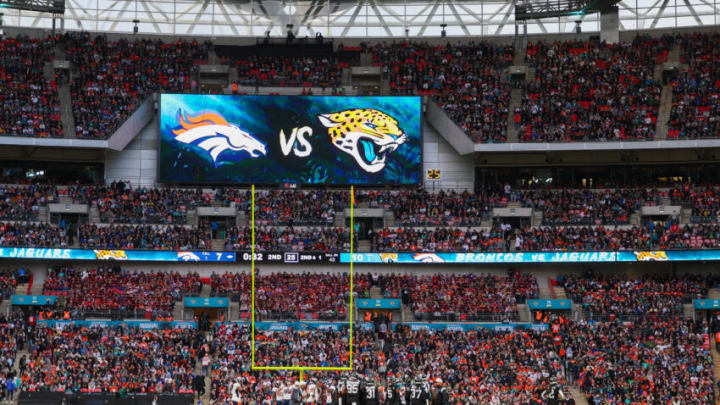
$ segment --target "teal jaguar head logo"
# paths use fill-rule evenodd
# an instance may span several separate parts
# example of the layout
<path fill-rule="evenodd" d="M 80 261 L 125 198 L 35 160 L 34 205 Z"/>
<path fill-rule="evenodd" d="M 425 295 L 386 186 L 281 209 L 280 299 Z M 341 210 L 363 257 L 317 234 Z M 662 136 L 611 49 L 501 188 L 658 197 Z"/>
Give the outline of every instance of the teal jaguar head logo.
<path fill-rule="evenodd" d="M 352 109 L 329 114 L 323 114 L 318 116 L 322 124 L 327 127 L 332 144 L 337 148 L 353 157 L 361 168 L 367 172 L 374 173 L 381 171 L 386 166 L 386 157 L 409 139 L 407 135 L 398 125 L 398 121 L 391 116 L 381 111 L 373 109 Z"/>

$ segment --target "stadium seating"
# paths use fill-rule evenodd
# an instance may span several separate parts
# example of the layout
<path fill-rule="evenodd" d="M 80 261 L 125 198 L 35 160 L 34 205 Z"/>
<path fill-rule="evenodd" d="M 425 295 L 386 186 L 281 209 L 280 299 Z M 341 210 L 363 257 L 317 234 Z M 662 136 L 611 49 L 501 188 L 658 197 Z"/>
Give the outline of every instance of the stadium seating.
<path fill-rule="evenodd" d="M 666 60 L 669 48 L 670 39 L 637 36 L 632 43 L 604 44 L 598 38 L 587 41 L 571 41 L 555 43 L 537 42 L 528 45 L 526 63 L 535 68 L 535 79 L 524 86 L 521 114 L 520 138 L 523 142 L 610 141 L 651 140 L 655 137 L 655 124 L 660 103 L 661 85 L 653 78 L 654 66 Z"/>
<path fill-rule="evenodd" d="M 529 275 L 510 271 L 507 276 L 498 276 L 490 274 L 457 276 L 436 274 L 432 276 L 403 276 L 399 284 L 400 287 L 409 291 L 407 299 L 417 321 L 500 321 L 517 320 L 518 316 L 516 304 L 523 303 L 529 298 L 536 298 L 538 290 L 535 278 Z"/>
<path fill-rule="evenodd" d="M 16 363 L 18 349 L 22 348 L 26 340 L 25 333 L 26 325 L 22 317 L 11 315 L 3 314 L 0 314 L 0 384 L 3 388 L 0 388 L 0 401 L 4 402 L 9 400 L 11 396 L 8 391 L 7 386 L 8 380 L 15 380 L 15 373 L 14 366 Z M 22 390 L 19 386 L 16 392 Z"/>
<path fill-rule="evenodd" d="M 601 276 L 586 275 L 582 277 L 570 276 L 562 277 L 560 281 L 569 297 L 582 306 L 585 313 L 589 319 L 602 320 L 610 320 L 619 319 L 627 321 L 635 321 L 644 319 L 675 318 L 682 316 L 685 303 L 691 303 L 693 299 L 706 297 L 709 287 L 717 285 L 717 280 L 708 276 L 702 276 L 685 275 L 681 277 L 646 276 L 640 279 L 624 279 L 614 275 Z"/>
<path fill-rule="evenodd" d="M 619 405 L 647 400 L 710 403 L 713 397 L 712 359 L 707 344 L 708 321 L 685 319 L 682 305 L 692 299 L 707 297 L 709 289 L 719 285 L 717 275 L 646 275 L 635 279 L 615 274 L 589 274 L 560 276 L 557 283 L 581 306 L 584 319 L 576 320 L 550 314 L 547 328 L 520 329 L 426 330 L 399 324 L 373 332 L 355 329 L 353 373 L 364 374 L 377 385 L 410 385 L 414 379 L 434 384 L 437 377 L 459 403 L 485 403 L 520 402 L 543 395 L 553 384 L 574 385 L 590 400 Z M 294 376 L 248 371 L 250 356 L 250 330 L 247 323 L 216 323 L 207 334 L 190 329 L 173 328 L 141 330 L 130 327 L 24 327 L 29 313 L 13 312 L 9 319 L 1 317 L 0 380 L 11 378 L 6 363 L 18 361 L 19 391 L 40 392 L 190 393 L 198 390 L 197 375 L 209 377 L 209 399 L 219 404 L 228 399 L 231 386 L 239 382 L 245 396 L 257 399 L 280 398 L 285 386 L 305 391 L 311 389 L 294 383 Z M 398 298 L 422 320 L 506 320 L 517 304 L 537 295 L 539 285 L 532 274 L 511 271 L 504 275 L 439 273 L 429 276 L 361 273 L 355 276 L 362 296 L 374 285 L 380 286 L 385 296 Z M 196 274 L 126 272 L 116 267 L 78 269 L 67 265 L 49 270 L 44 292 L 63 295 L 72 318 L 77 320 L 84 309 L 132 307 L 164 313 L 182 294 L 198 295 L 202 281 Z M 257 331 L 255 361 L 258 366 L 343 366 L 349 362 L 348 329 L 303 331 L 291 329 Z M 264 317 L 274 310 L 291 307 L 301 310 L 317 310 L 345 304 L 346 275 L 278 273 L 263 275 L 257 277 L 259 314 Z M 242 273 L 215 274 L 210 279 L 213 295 L 237 295 L 242 304 L 248 302 L 249 275 Z M 346 374 L 308 372 L 306 376 L 320 392 L 321 398 L 333 397 Z M 27 351 L 27 355 L 14 360 L 17 351 Z M 499 318 L 477 316 L 495 312 Z M 566 400 L 572 392 L 565 390 Z"/>
<path fill-rule="evenodd" d="M 0 246 L 19 247 L 67 247 L 71 245 L 72 237 L 67 234 L 66 230 L 54 225 L 46 223 L 18 222 L 9 222 L 5 223 L 0 223 Z"/>
<path fill-rule="evenodd" d="M 609 404 L 638 403 L 645 401 L 665 401 L 710 403 L 714 402 L 712 367 L 707 346 L 703 343 L 705 336 L 703 325 L 686 320 L 670 319 L 664 320 L 651 319 L 638 321 L 631 326 L 625 327 L 616 322 L 591 324 L 583 322 L 569 324 L 562 335 L 562 344 L 572 348 L 573 357 L 569 362 L 569 373 L 587 396 L 589 403 L 605 403 Z"/>
<path fill-rule="evenodd" d="M 109 226 L 81 225 L 78 232 L 78 241 L 81 248 L 130 249 L 182 250 L 197 249 L 203 249 L 208 250 L 212 248 L 212 243 L 208 230 L 201 228 L 189 228 L 182 226 L 149 226 L 113 225 Z"/>
<path fill-rule="evenodd" d="M 465 252 L 478 251 L 485 252 L 520 251 L 558 251 L 563 250 L 578 251 L 640 249 L 697 249 L 720 247 L 720 238 L 718 225 L 688 225 L 680 227 L 675 223 L 666 227 L 655 226 L 635 227 L 623 229 L 599 226 L 591 227 L 557 227 L 517 228 L 510 232 L 495 226 L 489 229 L 436 228 L 432 230 L 417 228 L 403 228 L 376 230 L 372 238 L 372 250 L 380 252 L 386 251 L 395 252 L 409 251 L 414 252 Z"/>
<path fill-rule="evenodd" d="M 296 225 L 315 226 L 319 225 L 332 226 L 335 222 L 335 212 L 348 207 L 348 191 L 328 191 L 314 190 L 305 192 L 299 191 L 281 191 L 265 190 L 256 192 L 255 199 L 256 212 L 255 217 L 256 224 L 263 225 L 276 225 L 291 226 Z M 249 198 L 243 201 L 247 217 L 249 217 L 251 208 Z"/>
<path fill-rule="evenodd" d="M 39 39 L 33 39 L 20 35 L 14 38 L 0 38 L 0 104 L 2 108 L 0 112 L 0 136 L 61 137 L 63 136 L 56 85 L 56 80 L 47 78 L 44 73 L 45 63 L 52 63 L 54 43 L 53 38 Z"/>
<path fill-rule="evenodd" d="M 0 272 L 0 302 L 5 299 L 8 299 L 15 291 L 17 284 L 19 284 L 18 279 L 18 274 L 16 270 L 10 269 L 2 269 Z"/>
<path fill-rule="evenodd" d="M 93 36 L 86 32 L 81 33 L 68 33 L 63 39 L 67 55 L 73 66 L 73 78 L 71 86 L 73 105 L 73 114 L 76 127 L 76 136 L 82 138 L 103 139 L 108 138 L 152 92 L 186 93 L 197 90 L 197 65 L 207 62 L 208 44 L 179 40 L 173 43 L 164 43 L 158 40 L 126 40 L 112 41 L 103 36 Z"/>
<path fill-rule="evenodd" d="M 185 296 L 198 296 L 201 286 L 200 277 L 196 274 L 183 274 L 163 272 L 153 273 L 138 273 L 123 271 L 119 267 L 75 268 L 71 266 L 57 266 L 49 271 L 44 284 L 44 294 L 63 297 L 64 303 L 63 311 L 70 311 L 71 319 L 80 319 L 96 317 L 129 318 L 166 318 L 172 315 L 173 304 Z M 57 311 L 54 316 L 60 319 L 67 316 Z"/>
<path fill-rule="evenodd" d="M 349 251 L 350 243 L 348 231 L 344 228 L 318 228 L 314 227 L 303 229 L 298 228 L 266 227 L 261 227 L 255 230 L 255 239 L 258 250 L 267 251 L 296 251 L 300 250 L 313 251 Z M 251 227 L 235 227 L 228 229 L 225 244 L 225 250 L 249 250 L 251 241 Z"/>
<path fill-rule="evenodd" d="M 236 66 L 238 70 L 238 84 L 247 86 L 312 87 L 321 87 L 336 88 L 341 85 L 342 69 L 350 66 L 334 57 L 308 57 L 250 56 L 231 61 L 232 65 Z"/>
<path fill-rule="evenodd" d="M 0 186 L 0 220 L 28 221 L 36 221 L 38 218 L 39 207 L 56 201 L 57 197 L 57 191 L 53 186 L 34 185 L 26 187 L 10 186 Z"/>
<path fill-rule="evenodd" d="M 23 383 L 23 391 L 36 392 L 46 391 L 59 392 L 111 392 L 120 394 L 135 393 L 181 393 L 192 392 L 192 380 L 196 359 L 193 355 L 201 341 L 195 330 L 169 329 L 148 331 L 129 328 L 105 329 L 94 327 L 89 329 L 73 328 L 62 330 L 38 325 L 31 333 L 29 347 L 29 356 L 21 367 L 20 379 Z"/>
<path fill-rule="evenodd" d="M 371 50 L 375 63 L 383 68 L 384 73 L 389 77 L 392 94 L 400 95 L 430 95 L 466 133 L 476 142 L 505 142 L 507 138 L 507 121 L 510 96 L 510 84 L 503 79 L 503 69 L 507 68 L 513 60 L 514 50 L 512 46 L 501 46 L 488 43 L 469 43 L 456 45 L 436 46 L 412 42 L 375 45 Z"/>
<path fill-rule="evenodd" d="M 350 287 L 348 274 L 315 274 L 311 273 L 297 274 L 277 273 L 279 274 L 256 274 L 256 320 L 344 320 L 347 313 L 346 304 Z M 251 307 L 250 299 L 251 281 L 250 274 L 240 273 L 212 274 L 211 281 L 212 295 L 228 297 L 234 302 L 239 302 L 240 319 L 249 319 Z M 354 292 L 360 296 L 366 296 L 370 283 L 367 276 L 357 275 L 354 280 Z"/>
<path fill-rule="evenodd" d="M 510 84 L 504 75 L 515 54 L 513 46 L 478 42 L 438 46 L 414 42 L 378 44 L 369 48 L 373 61 L 389 79 L 392 94 L 430 95 L 476 143 L 507 142 L 508 114 L 513 114 L 521 142 L 653 140 L 660 101 L 660 85 L 654 74 L 654 67 L 666 61 L 669 51 L 675 46 L 681 47 L 681 61 L 690 67 L 672 80 L 673 102 L 668 128 L 668 139 L 687 139 L 717 137 L 717 78 L 711 66 L 717 61 L 718 34 L 699 33 L 655 38 L 639 36 L 629 42 L 607 45 L 597 40 L 529 43 L 526 53 L 526 64 L 534 70 L 534 78 L 523 85 L 522 106 L 510 113 Z M 66 34 L 55 39 L 7 38 L 0 42 L 4 57 L 0 61 L 0 74 L 5 87 L 2 92 L 3 114 L 0 118 L 0 134 L 40 137 L 62 137 L 56 80 L 46 79 L 43 67 L 53 61 L 55 44 L 60 44 L 72 66 L 70 86 L 76 135 L 81 138 L 106 139 L 153 92 L 197 92 L 198 65 L 206 63 L 213 44 L 181 41 L 166 43 L 150 40 L 112 40 L 84 32 Z M 342 58 L 339 53 L 322 56 L 286 56 L 254 55 L 222 58 L 221 62 L 238 68 L 238 84 L 249 86 L 336 87 L 341 85 L 342 70 L 358 60 Z"/>
<path fill-rule="evenodd" d="M 668 139 L 675 139 L 717 138 L 720 131 L 720 102 L 717 97 L 720 90 L 720 75 L 716 66 L 720 60 L 720 56 L 717 51 L 720 46 L 720 36 L 716 33 L 694 33 L 683 37 L 681 61 L 689 65 L 688 70 L 682 72 L 672 81 L 673 91 L 673 104 L 668 125 Z"/>

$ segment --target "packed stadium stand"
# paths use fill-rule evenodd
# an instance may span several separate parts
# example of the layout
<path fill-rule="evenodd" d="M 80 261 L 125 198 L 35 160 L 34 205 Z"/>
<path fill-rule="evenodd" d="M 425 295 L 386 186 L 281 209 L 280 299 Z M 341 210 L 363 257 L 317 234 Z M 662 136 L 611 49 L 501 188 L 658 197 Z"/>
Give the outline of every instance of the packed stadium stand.
<path fill-rule="evenodd" d="M 477 405 L 706 405 L 720 403 L 720 66 L 719 10 L 700 0 L 629 5 L 624 2 L 430 2 L 310 3 L 135 2 L 98 0 L 81 7 L 75 1 L 0 5 L 0 403 L 23 405 L 69 404 L 198 405 Z M 49 14 L 37 8 L 61 6 Z"/>

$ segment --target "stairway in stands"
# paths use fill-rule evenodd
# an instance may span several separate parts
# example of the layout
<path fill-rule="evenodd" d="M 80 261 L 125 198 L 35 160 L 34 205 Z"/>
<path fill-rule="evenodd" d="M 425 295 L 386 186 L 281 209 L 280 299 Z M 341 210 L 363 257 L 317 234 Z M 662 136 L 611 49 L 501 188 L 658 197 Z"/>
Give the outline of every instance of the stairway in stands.
<path fill-rule="evenodd" d="M 63 127 L 63 138 L 76 138 L 75 126 L 72 108 L 72 101 L 70 89 L 70 77 L 62 77 L 57 83 L 58 101 L 59 99 L 61 120 Z M 55 60 L 66 60 L 66 53 L 61 43 L 55 46 Z M 53 80 L 55 77 L 54 67 L 53 69 L 50 63 Z"/>
<path fill-rule="evenodd" d="M 507 141 L 510 143 L 514 143 L 519 142 L 519 129 L 515 128 L 514 118 L 515 110 L 522 107 L 522 89 L 518 88 L 512 88 L 510 102 L 508 106 Z M 513 66 L 525 66 L 526 46 L 522 46 L 520 47 L 516 47 L 513 62 Z"/>
<path fill-rule="evenodd" d="M 507 141 L 510 143 L 515 143 L 519 142 L 519 128 L 515 127 L 514 117 L 515 115 L 515 110 L 522 107 L 522 89 L 513 88 L 511 91 L 511 97 L 510 102 L 508 108 L 508 116 Z"/>
<path fill-rule="evenodd" d="M 656 140 L 666 140 L 668 133 L 668 124 L 673 103 L 673 92 L 672 87 L 669 83 L 662 86 L 662 90 L 660 104 L 656 124 Z M 681 46 L 675 46 L 668 54 L 668 62 L 680 64 L 680 56 Z M 655 80 L 662 81 L 662 77 L 663 65 L 657 65 L 655 72 Z M 680 70 L 687 70 L 687 66 L 683 67 L 681 64 Z"/>

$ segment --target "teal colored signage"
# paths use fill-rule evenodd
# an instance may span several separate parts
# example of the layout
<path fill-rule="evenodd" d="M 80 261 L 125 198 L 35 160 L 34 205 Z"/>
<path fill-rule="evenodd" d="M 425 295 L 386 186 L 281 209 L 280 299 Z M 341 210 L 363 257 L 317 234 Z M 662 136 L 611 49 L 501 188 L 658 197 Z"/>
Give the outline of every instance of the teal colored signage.
<path fill-rule="evenodd" d="M 56 300 L 56 296 L 50 295 L 12 295 L 12 306 L 37 306 L 54 305 Z"/>
<path fill-rule="evenodd" d="M 571 301 L 568 299 L 528 299 L 528 307 L 532 310 L 571 310 Z"/>
<path fill-rule="evenodd" d="M 147 330 L 155 329 L 172 328 L 195 329 L 197 326 L 195 321 L 157 321 L 135 320 L 116 321 L 102 320 L 40 320 L 39 323 L 46 326 L 59 328 L 70 327 L 116 327 L 120 326 L 129 327 L 135 327 Z"/>
<path fill-rule="evenodd" d="M 227 308 L 229 305 L 229 299 L 225 297 L 184 297 L 184 308 Z"/>
<path fill-rule="evenodd" d="M 163 251 L 110 249 L 73 249 L 51 248 L 2 247 L 1 247 L 0 248 L 0 258 L 27 259 L 47 259 L 80 260 L 127 261 L 156 261 L 179 262 L 236 262 L 236 254 L 232 252 L 188 251 Z"/>
<path fill-rule="evenodd" d="M 720 299 L 695 299 L 694 301 L 694 305 L 695 309 L 707 310 L 712 309 L 720 309 Z"/>
<path fill-rule="evenodd" d="M 282 322 L 262 321 L 260 322 L 255 322 L 255 327 L 257 330 L 280 331 L 286 331 L 290 329 L 297 331 L 326 330 L 339 331 L 343 328 L 349 328 L 349 324 L 346 322 Z M 373 330 L 374 326 L 373 323 L 367 322 L 358 324 L 359 328 L 365 330 Z M 244 321 L 233 321 L 233 323 L 243 324 L 249 328 L 251 326 L 250 322 Z"/>
<path fill-rule="evenodd" d="M 399 299 L 360 299 L 356 301 L 358 309 L 401 309 L 401 303 Z"/>
<path fill-rule="evenodd" d="M 512 263 L 602 263 L 625 262 L 699 261 L 720 261 L 720 250 L 709 250 L 668 250 L 646 251 L 596 251 L 574 252 L 563 251 L 553 252 L 518 252 L 438 253 L 421 252 L 415 253 L 353 253 L 352 262 L 356 264 L 392 264 L 396 263 L 419 264 L 476 264 L 489 263 L 493 264 Z M 350 263 L 350 253 L 340 253 L 340 263 Z"/>
<path fill-rule="evenodd" d="M 480 329 L 488 329 L 496 331 L 510 331 L 518 329 L 546 330 L 549 328 L 547 324 L 515 323 L 428 323 L 412 322 L 407 324 L 411 330 L 430 330 L 453 331 L 470 331 Z"/>
<path fill-rule="evenodd" d="M 353 253 L 352 259 L 355 264 L 370 263 L 374 264 L 383 263 L 389 264 L 396 263 L 432 264 L 459 263 L 547 263 L 616 262 L 617 252 L 535 252 L 475 253 L 431 253 L 423 252 L 421 253 Z M 350 253 L 341 253 L 340 259 L 341 263 L 350 263 Z"/>

